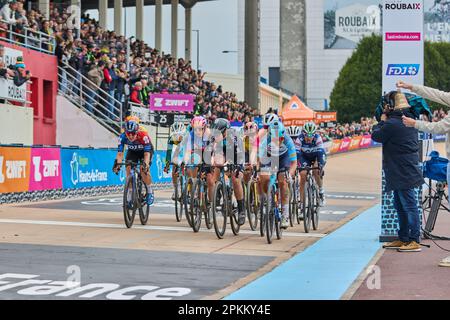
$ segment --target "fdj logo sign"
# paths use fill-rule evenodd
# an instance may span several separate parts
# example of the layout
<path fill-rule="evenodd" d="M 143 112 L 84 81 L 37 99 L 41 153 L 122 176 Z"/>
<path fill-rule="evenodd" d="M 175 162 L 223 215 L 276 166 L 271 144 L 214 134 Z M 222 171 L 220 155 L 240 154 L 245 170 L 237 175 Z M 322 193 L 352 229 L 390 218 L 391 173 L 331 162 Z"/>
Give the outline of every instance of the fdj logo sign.
<path fill-rule="evenodd" d="M 387 68 L 386 76 L 415 76 L 418 74 L 420 66 L 419 64 L 389 64 Z"/>

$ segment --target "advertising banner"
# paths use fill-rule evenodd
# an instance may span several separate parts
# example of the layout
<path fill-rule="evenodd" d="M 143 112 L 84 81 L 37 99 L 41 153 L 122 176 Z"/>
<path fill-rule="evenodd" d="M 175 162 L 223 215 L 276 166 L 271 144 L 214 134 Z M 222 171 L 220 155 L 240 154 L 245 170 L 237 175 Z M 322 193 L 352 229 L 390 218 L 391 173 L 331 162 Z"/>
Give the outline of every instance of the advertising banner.
<path fill-rule="evenodd" d="M 112 172 L 112 166 L 117 153 L 117 151 L 113 150 L 76 149 L 66 149 L 62 148 L 61 154 L 63 186 L 64 189 L 74 189 L 105 186 L 116 185 L 122 185 L 125 181 L 125 175 L 122 167 L 122 171 L 118 176 Z"/>
<path fill-rule="evenodd" d="M 0 193 L 26 192 L 29 188 L 30 164 L 30 158 L 31 152 L 30 148 L 0 147 Z"/>
<path fill-rule="evenodd" d="M 29 191 L 50 190 L 62 188 L 62 178 L 61 155 L 61 150 L 58 148 L 31 148 L 31 168 L 29 184 Z"/>
<path fill-rule="evenodd" d="M 361 140 L 360 144 L 360 148 L 367 148 L 371 147 L 372 143 L 371 135 L 364 135 Z"/>
<path fill-rule="evenodd" d="M 172 181 L 172 174 L 171 169 L 167 174 L 163 171 L 165 164 L 166 151 L 155 151 L 155 153 L 153 157 L 151 168 L 151 174 L 153 183 L 168 183 Z"/>
<path fill-rule="evenodd" d="M 360 144 L 363 137 L 361 136 L 357 136 L 352 138 L 349 146 L 348 149 L 350 151 L 356 150 L 360 148 Z"/>
<path fill-rule="evenodd" d="M 194 95 L 172 94 L 152 94 L 150 97 L 150 111 L 164 111 L 185 112 L 193 112 L 194 104 Z"/>
<path fill-rule="evenodd" d="M 375 0 L 360 0 L 356 2 L 349 0 L 324 0 L 324 49 L 355 49 L 359 41 L 365 36 L 369 36 L 373 33 L 378 34 L 381 32 L 381 11 L 379 7 L 379 1 Z"/>
<path fill-rule="evenodd" d="M 406 81 L 410 83 L 423 84 L 424 78 L 424 44 L 423 37 L 424 5 L 423 0 L 401 0 L 395 1 L 389 0 L 385 0 L 382 7 L 383 13 L 383 51 L 382 88 L 383 94 L 396 89 L 396 82 L 400 80 Z"/>
<path fill-rule="evenodd" d="M 352 139 L 347 137 L 343 139 L 339 148 L 339 152 L 347 152 L 349 150 L 350 144 Z"/>
<path fill-rule="evenodd" d="M 368 36 L 373 33 L 377 34 L 381 34 L 381 14 L 382 0 L 360 0 L 356 2 L 351 0 L 324 0 L 324 49 L 355 49 L 357 44 L 363 36 Z M 384 36 L 388 41 L 418 41 L 422 40 L 433 42 L 450 42 L 450 1 L 438 0 L 423 0 L 423 7 L 424 16 L 423 23 L 424 33 L 407 31 L 403 32 L 396 31 L 385 33 Z M 396 4 L 397 1 L 390 0 L 389 3 Z M 413 3 L 418 3 L 422 1 L 416 1 Z"/>
<path fill-rule="evenodd" d="M 333 140 L 332 145 L 330 151 L 331 154 L 338 153 L 339 151 L 339 150 L 342 140 Z"/>

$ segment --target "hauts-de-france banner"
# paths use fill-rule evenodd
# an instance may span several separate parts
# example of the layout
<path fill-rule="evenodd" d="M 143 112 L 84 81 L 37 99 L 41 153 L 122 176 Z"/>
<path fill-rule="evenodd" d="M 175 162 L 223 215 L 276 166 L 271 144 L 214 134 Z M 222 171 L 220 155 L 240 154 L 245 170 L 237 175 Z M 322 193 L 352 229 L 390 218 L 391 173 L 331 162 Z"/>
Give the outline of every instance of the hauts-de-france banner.
<path fill-rule="evenodd" d="M 383 94 L 396 89 L 396 82 L 400 80 L 416 84 L 423 84 L 424 80 L 424 27 L 423 23 L 424 19 L 424 3 L 420 0 L 384 0 L 383 5 L 383 51 L 382 88 Z"/>

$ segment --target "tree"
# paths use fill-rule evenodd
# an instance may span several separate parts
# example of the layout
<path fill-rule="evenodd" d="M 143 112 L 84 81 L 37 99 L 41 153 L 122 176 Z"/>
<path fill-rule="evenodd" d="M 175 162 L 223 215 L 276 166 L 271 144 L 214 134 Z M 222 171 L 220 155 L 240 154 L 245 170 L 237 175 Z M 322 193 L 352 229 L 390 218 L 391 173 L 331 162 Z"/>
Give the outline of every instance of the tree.
<path fill-rule="evenodd" d="M 382 36 L 372 35 L 361 40 L 356 49 L 341 70 L 330 97 L 330 109 L 338 112 L 338 120 L 341 122 L 347 122 L 356 121 L 363 117 L 373 114 L 374 108 L 378 104 L 380 97 L 382 77 L 380 71 L 382 67 Z"/>
<path fill-rule="evenodd" d="M 338 112 L 338 121 L 345 122 L 357 121 L 362 117 L 372 116 L 376 107 L 380 100 L 382 89 L 382 37 L 377 35 L 372 35 L 361 40 L 356 49 L 341 70 L 330 97 L 330 109 Z M 434 43 L 426 42 L 424 47 L 425 73 L 425 85 L 447 91 L 450 89 L 450 43 Z M 428 101 L 432 108 L 442 108 L 449 109 L 447 107 Z"/>

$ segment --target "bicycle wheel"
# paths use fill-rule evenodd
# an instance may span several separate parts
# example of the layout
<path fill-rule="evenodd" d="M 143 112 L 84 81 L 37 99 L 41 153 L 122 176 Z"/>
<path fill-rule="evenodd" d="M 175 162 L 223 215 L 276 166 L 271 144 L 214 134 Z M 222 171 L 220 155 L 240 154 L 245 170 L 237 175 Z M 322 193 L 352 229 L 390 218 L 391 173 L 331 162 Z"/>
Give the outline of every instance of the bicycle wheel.
<path fill-rule="evenodd" d="M 304 191 L 305 194 L 303 206 L 303 222 L 305 233 L 309 233 L 311 225 L 311 197 L 311 191 L 309 183 L 309 181 L 306 181 Z"/>
<path fill-rule="evenodd" d="M 275 229 L 277 238 L 279 241 L 282 237 L 283 230 L 281 227 L 282 212 L 280 207 L 275 200 L 276 196 L 279 202 L 280 201 L 279 196 L 280 191 L 278 191 L 278 195 L 273 189 L 272 191 L 272 197 L 273 215 L 275 222 Z"/>
<path fill-rule="evenodd" d="M 183 205 L 182 188 L 182 184 L 181 177 L 179 177 L 175 186 L 174 185 L 175 197 L 175 213 L 177 222 L 180 222 L 182 218 L 183 210 Z"/>
<path fill-rule="evenodd" d="M 192 228 L 192 224 L 191 205 L 191 193 L 194 192 L 194 182 L 195 182 L 193 178 L 189 178 L 183 191 L 183 196 L 182 194 L 183 199 L 184 209 L 186 219 L 190 227 Z"/>
<path fill-rule="evenodd" d="M 211 211 L 212 213 L 214 228 L 216 234 L 219 239 L 223 239 L 226 230 L 227 220 L 227 205 L 226 194 L 223 183 L 219 180 L 215 185 L 213 194 L 212 209 Z"/>
<path fill-rule="evenodd" d="M 127 228 L 131 228 L 133 224 L 137 208 L 136 207 L 135 194 L 133 186 L 133 178 L 131 174 L 127 179 L 126 182 L 123 195 L 123 208 L 124 218 L 125 224 Z M 128 193 L 131 188 L 131 199 L 132 205 L 130 209 L 128 206 Z"/>
<path fill-rule="evenodd" d="M 146 225 L 148 221 L 149 217 L 150 206 L 148 204 L 146 200 L 147 198 L 148 190 L 148 186 L 140 180 L 138 184 L 139 185 L 138 190 L 140 191 L 139 194 L 139 200 L 140 198 L 139 205 L 139 213 L 140 221 L 142 225 Z"/>
<path fill-rule="evenodd" d="M 272 195 L 272 192 L 269 192 L 268 195 L 267 200 L 264 206 L 265 208 L 264 216 L 266 229 L 265 233 L 267 241 L 270 245 L 272 243 L 274 228 L 275 230 L 275 219 L 273 202 L 274 202 Z"/>
<path fill-rule="evenodd" d="M 202 206 L 205 219 L 205 224 L 208 230 L 212 229 L 213 225 L 212 221 L 211 220 L 211 209 L 210 204 L 208 200 L 208 190 L 206 181 L 202 180 L 202 186 L 203 184 L 202 193 Z"/>
<path fill-rule="evenodd" d="M 240 226 L 238 223 L 238 217 L 239 213 L 238 208 L 237 201 L 234 196 L 235 195 L 231 195 L 230 197 L 229 195 L 229 202 L 230 206 L 228 211 L 230 215 L 230 223 L 233 234 L 236 236 L 239 234 Z M 233 192 L 232 190 L 228 190 L 228 192 Z"/>
<path fill-rule="evenodd" d="M 195 233 L 197 233 L 200 229 L 202 218 L 202 206 L 201 208 L 202 202 L 201 185 L 201 181 L 200 179 L 196 179 L 193 190 L 192 189 L 191 195 L 190 212 L 191 216 L 192 228 Z"/>
<path fill-rule="evenodd" d="M 319 221 L 320 201 L 319 196 L 320 198 L 319 192 L 319 188 L 318 190 L 317 185 L 314 185 L 312 195 L 313 195 L 313 199 L 312 204 L 313 204 L 312 209 L 312 222 L 313 230 L 317 230 L 318 229 Z"/>
<path fill-rule="evenodd" d="M 246 200 L 247 204 L 246 206 L 248 219 L 249 221 L 250 227 L 252 231 L 256 231 L 257 228 L 259 211 L 258 204 L 258 195 L 256 189 L 256 184 L 253 180 L 249 181 L 247 185 L 248 185 L 246 195 Z"/>

